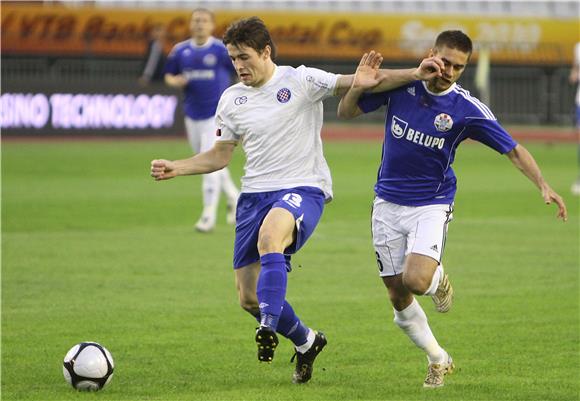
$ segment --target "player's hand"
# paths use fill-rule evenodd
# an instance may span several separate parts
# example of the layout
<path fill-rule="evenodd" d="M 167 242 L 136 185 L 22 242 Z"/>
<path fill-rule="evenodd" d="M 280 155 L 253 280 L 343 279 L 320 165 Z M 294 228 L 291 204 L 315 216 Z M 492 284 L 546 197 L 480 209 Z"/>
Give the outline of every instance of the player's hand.
<path fill-rule="evenodd" d="M 352 86 L 354 88 L 366 90 L 374 87 L 379 84 L 380 81 L 378 75 L 379 68 L 383 60 L 382 55 L 373 50 L 363 55 L 356 70 Z"/>
<path fill-rule="evenodd" d="M 423 59 L 419 66 L 415 69 L 414 75 L 417 80 L 429 81 L 433 78 L 442 76 L 442 71 L 444 68 L 444 64 L 442 60 L 438 57 L 433 56 L 428 58 Z"/>
<path fill-rule="evenodd" d="M 171 161 L 163 159 L 157 159 L 151 161 L 151 176 L 157 181 L 165 180 L 173 178 L 177 175 L 175 169 L 175 163 Z"/>
<path fill-rule="evenodd" d="M 554 191 L 552 189 L 549 185 L 544 185 L 542 188 L 542 195 L 546 204 L 549 205 L 553 202 L 557 203 L 558 208 L 558 212 L 557 217 L 563 220 L 564 222 L 567 221 L 567 209 L 563 198 Z"/>
<path fill-rule="evenodd" d="M 176 88 L 183 88 L 188 84 L 188 80 L 185 76 L 181 74 L 176 74 L 178 75 L 174 75 L 170 76 L 170 81 L 165 80 L 172 86 Z"/>

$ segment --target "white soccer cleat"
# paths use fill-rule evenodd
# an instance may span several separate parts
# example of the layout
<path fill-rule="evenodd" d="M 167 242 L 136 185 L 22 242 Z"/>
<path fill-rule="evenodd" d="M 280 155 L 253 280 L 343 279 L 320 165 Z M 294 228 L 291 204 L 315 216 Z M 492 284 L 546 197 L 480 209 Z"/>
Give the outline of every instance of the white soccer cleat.
<path fill-rule="evenodd" d="M 428 370 L 426 378 L 423 384 L 423 387 L 428 388 L 436 388 L 444 386 L 444 376 L 447 374 L 451 374 L 455 368 L 455 366 L 451 357 L 452 356 L 447 355 L 447 360 L 442 363 L 429 363 Z"/>
<path fill-rule="evenodd" d="M 215 213 L 213 209 L 208 210 L 204 209 L 199 219 L 195 225 L 195 229 L 201 233 L 208 233 L 212 231 L 215 227 Z"/>
<path fill-rule="evenodd" d="M 454 292 L 446 273 L 445 272 L 440 282 L 434 295 L 432 295 L 432 299 L 435 304 L 437 311 L 443 313 L 448 312 L 452 305 L 453 301 L 453 296 Z"/>

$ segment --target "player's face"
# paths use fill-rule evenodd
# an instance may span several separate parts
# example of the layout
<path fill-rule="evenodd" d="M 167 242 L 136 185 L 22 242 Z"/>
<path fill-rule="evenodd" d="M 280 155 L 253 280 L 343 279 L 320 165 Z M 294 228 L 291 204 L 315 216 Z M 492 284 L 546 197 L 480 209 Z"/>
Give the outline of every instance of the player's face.
<path fill-rule="evenodd" d="M 191 18 L 190 25 L 190 30 L 193 37 L 202 41 L 207 39 L 213 33 L 214 27 L 214 22 L 212 17 L 208 12 L 198 11 L 193 13 Z"/>
<path fill-rule="evenodd" d="M 428 84 L 429 89 L 435 92 L 441 92 L 447 89 L 460 78 L 468 63 L 470 54 L 464 52 L 456 49 L 452 49 L 446 46 L 442 46 L 441 48 L 436 48 L 432 49 L 430 56 L 435 56 L 439 58 L 443 61 L 444 67 L 441 77 L 434 77 Z"/>
<path fill-rule="evenodd" d="M 245 45 L 235 46 L 229 43 L 226 47 L 229 55 L 233 63 L 240 81 L 246 86 L 259 87 L 263 85 L 270 77 L 270 49 L 268 45 L 260 54 L 254 49 Z"/>

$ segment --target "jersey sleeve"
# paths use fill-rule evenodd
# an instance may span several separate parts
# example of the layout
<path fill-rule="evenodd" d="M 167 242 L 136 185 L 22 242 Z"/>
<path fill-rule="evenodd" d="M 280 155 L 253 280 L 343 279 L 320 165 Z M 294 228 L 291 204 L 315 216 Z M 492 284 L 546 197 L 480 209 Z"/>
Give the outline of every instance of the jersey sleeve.
<path fill-rule="evenodd" d="M 366 93 L 361 96 L 358 102 L 358 106 L 364 113 L 368 113 L 376 110 L 382 106 L 386 104 L 389 98 L 389 92 L 381 92 L 379 93 Z"/>
<path fill-rule="evenodd" d="M 484 144 L 495 150 L 502 155 L 514 149 L 517 144 L 511 136 L 495 119 L 481 118 L 471 118 L 468 124 L 468 137 Z"/>
<path fill-rule="evenodd" d="M 177 47 L 174 47 L 171 51 L 167 57 L 167 59 L 164 66 L 163 73 L 166 74 L 177 75 L 181 73 L 179 66 L 178 59 L 178 54 Z"/>
<path fill-rule="evenodd" d="M 240 134 L 234 120 L 231 110 L 227 108 L 229 96 L 222 95 L 219 101 L 216 112 L 215 120 L 217 128 L 216 134 L 217 138 L 216 141 L 231 142 L 238 142 L 240 139 Z"/>
<path fill-rule="evenodd" d="M 338 78 L 338 74 L 330 73 L 319 69 L 307 67 L 302 65 L 297 68 L 299 80 L 301 85 L 305 90 L 308 97 L 312 102 L 320 101 L 333 95 L 336 84 Z"/>

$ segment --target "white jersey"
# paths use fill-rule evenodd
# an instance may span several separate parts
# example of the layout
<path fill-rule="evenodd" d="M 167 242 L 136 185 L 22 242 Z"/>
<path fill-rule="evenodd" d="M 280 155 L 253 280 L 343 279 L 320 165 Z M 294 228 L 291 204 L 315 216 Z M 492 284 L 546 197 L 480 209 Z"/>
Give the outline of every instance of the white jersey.
<path fill-rule="evenodd" d="M 329 169 L 323 154 L 321 131 L 323 120 L 323 107 L 322 100 L 332 95 L 339 75 L 303 66 L 296 68 L 288 66 L 277 66 L 271 79 L 261 87 L 255 88 L 239 83 L 228 88 L 222 95 L 217 108 L 216 119 L 218 130 L 218 141 L 241 141 L 246 157 L 245 174 L 242 178 L 242 192 L 267 192 L 302 186 L 310 186 L 320 188 L 328 200 L 332 198 L 332 183 Z"/>

